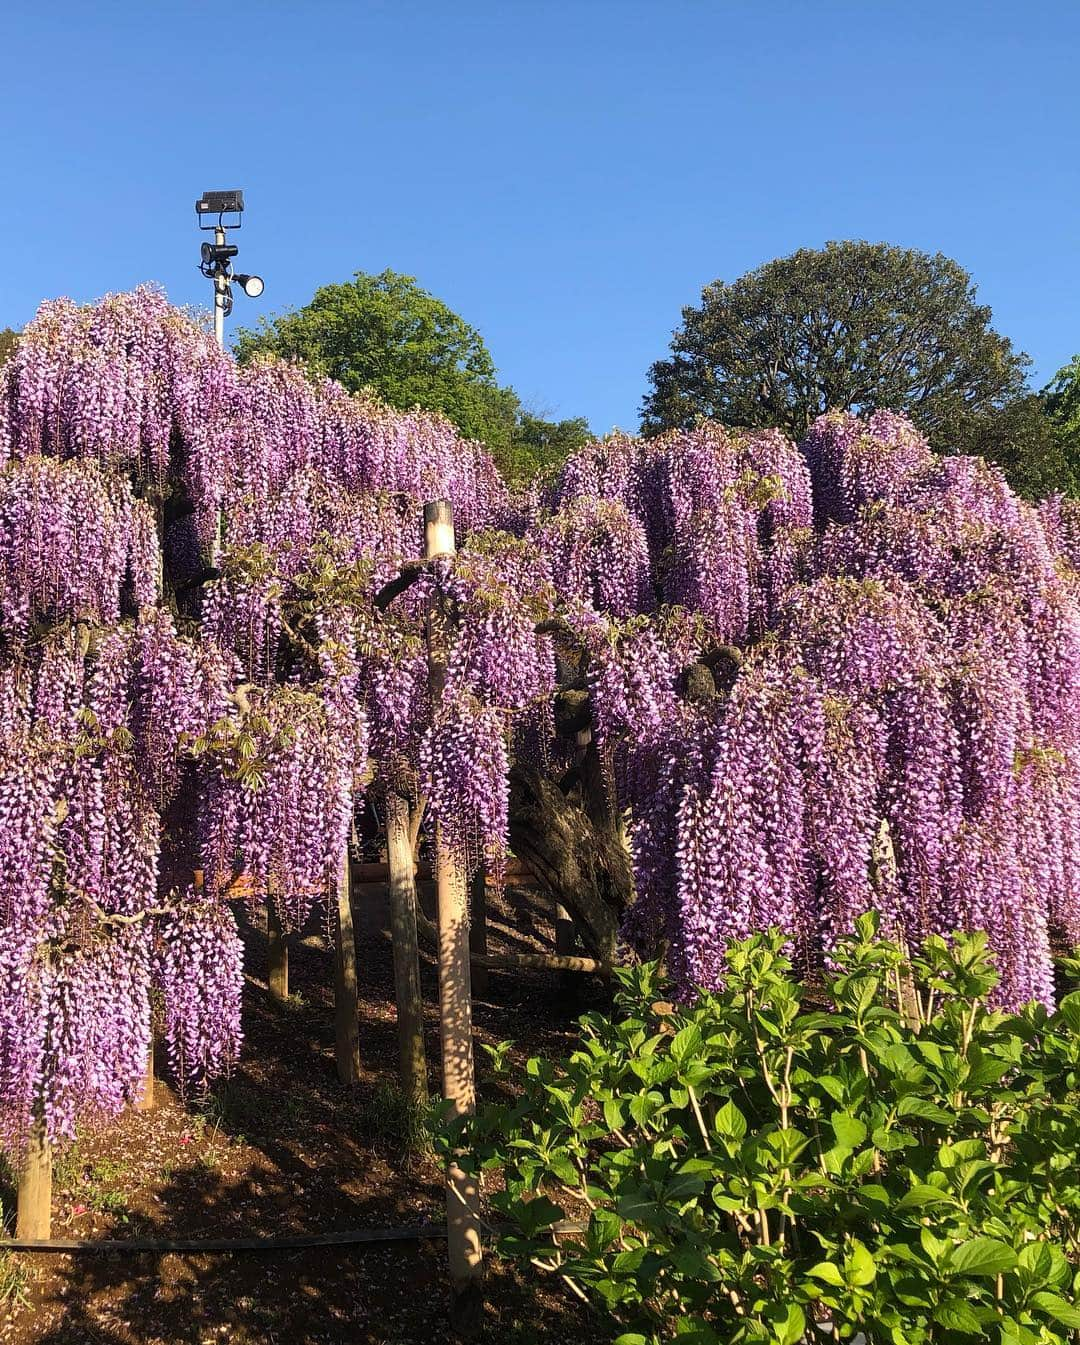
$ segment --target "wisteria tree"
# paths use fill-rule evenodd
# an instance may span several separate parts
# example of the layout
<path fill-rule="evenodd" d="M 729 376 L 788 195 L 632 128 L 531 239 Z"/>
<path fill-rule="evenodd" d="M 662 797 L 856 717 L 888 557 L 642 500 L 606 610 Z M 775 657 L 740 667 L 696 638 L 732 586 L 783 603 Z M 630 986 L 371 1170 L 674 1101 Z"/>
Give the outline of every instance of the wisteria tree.
<path fill-rule="evenodd" d="M 192 1084 L 228 1066 L 239 1046 L 241 965 L 235 902 L 267 903 L 284 931 L 320 910 L 340 950 L 347 946 L 349 832 L 365 798 L 384 823 L 399 877 L 425 843 L 458 877 L 501 873 L 511 847 L 573 921 L 589 955 L 604 963 L 621 949 L 665 954 L 679 982 L 716 985 L 727 941 L 779 924 L 807 970 L 821 965 L 857 915 L 872 906 L 912 948 L 932 932 L 985 927 L 1000 959 L 1002 1002 L 1053 1001 L 1051 939 L 1080 940 L 1080 612 L 1076 576 L 1080 527 L 1068 500 L 1030 508 L 980 459 L 936 457 L 908 421 L 888 413 L 823 415 L 798 447 L 777 430 L 736 433 L 708 424 L 645 441 L 620 435 L 578 449 L 549 483 L 510 492 L 486 452 L 434 414 L 395 411 L 271 358 L 239 366 L 157 292 L 142 290 L 89 306 L 45 304 L 0 374 L 0 927 L 0 1127 L 9 1152 L 60 1143 L 80 1121 L 115 1115 L 143 1086 L 154 998 L 173 1074 Z M 423 505 L 447 500 L 457 523 L 456 556 L 423 554 Z M 400 995 L 415 956 L 416 911 L 394 905 Z"/>

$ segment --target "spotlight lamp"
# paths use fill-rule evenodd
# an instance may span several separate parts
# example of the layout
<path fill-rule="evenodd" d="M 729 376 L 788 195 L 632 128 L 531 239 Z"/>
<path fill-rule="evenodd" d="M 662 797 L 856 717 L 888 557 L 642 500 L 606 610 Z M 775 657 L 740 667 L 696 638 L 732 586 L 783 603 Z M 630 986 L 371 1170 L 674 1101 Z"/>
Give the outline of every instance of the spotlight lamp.
<path fill-rule="evenodd" d="M 233 277 L 240 285 L 247 297 L 256 299 L 262 295 L 264 288 L 264 282 L 262 278 L 256 275 L 238 274 Z"/>

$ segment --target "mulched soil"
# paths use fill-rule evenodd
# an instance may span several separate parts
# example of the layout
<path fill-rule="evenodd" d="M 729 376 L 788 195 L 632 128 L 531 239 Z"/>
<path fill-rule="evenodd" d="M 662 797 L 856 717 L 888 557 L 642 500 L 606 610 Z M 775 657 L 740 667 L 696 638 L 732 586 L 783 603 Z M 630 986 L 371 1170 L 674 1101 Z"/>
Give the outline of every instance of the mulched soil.
<path fill-rule="evenodd" d="M 246 926 L 245 1049 L 235 1073 L 207 1097 L 182 1100 L 159 1077 L 153 1111 L 127 1113 L 104 1132 L 83 1137 L 73 1152 L 60 1158 L 54 1181 L 54 1239 L 244 1237 L 419 1224 L 443 1218 L 442 1170 L 430 1156 L 409 1148 L 385 1099 L 396 1080 L 396 1026 L 384 888 L 361 888 L 358 902 L 363 1080 L 353 1091 L 338 1084 L 333 1059 L 332 962 L 316 931 L 291 946 L 289 1008 L 273 1005 L 267 995 L 265 934 L 253 925 Z M 27 1282 L 20 1302 L 0 1304 L 0 1342 L 9 1345 L 340 1345 L 436 1345 L 451 1341 L 444 1245 L 432 1242 L 267 1253 L 99 1255 L 7 1254 L 7 1268 L 23 1268 Z M 577 1014 L 604 999 L 604 986 L 584 977 L 568 989 L 553 972 L 491 973 L 488 991 L 473 1005 L 476 1042 L 516 1041 L 521 1054 L 560 1055 L 572 1047 Z M 600 1341 L 608 1337 L 581 1305 L 548 1276 L 525 1277 L 488 1255 L 481 1341 L 517 1345 Z M 551 919 L 536 896 L 516 889 L 491 903 L 488 941 L 492 953 L 550 948 Z M 437 979 L 433 960 L 425 954 L 422 967 L 431 1086 L 438 1089 Z M 494 1096 L 495 1084 L 477 1050 L 480 1096 Z M 11 1210 L 10 1192 L 0 1192 L 5 1214 Z"/>

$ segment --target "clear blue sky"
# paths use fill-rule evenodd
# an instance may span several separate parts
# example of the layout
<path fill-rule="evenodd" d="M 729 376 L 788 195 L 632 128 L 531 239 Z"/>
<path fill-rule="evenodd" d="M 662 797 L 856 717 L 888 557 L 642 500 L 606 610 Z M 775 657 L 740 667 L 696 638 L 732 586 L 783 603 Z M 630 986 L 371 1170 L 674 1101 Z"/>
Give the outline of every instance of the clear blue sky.
<path fill-rule="evenodd" d="M 704 283 L 829 238 L 861 237 L 950 253 L 971 271 L 1000 328 L 1033 357 L 1038 383 L 1080 348 L 1077 253 L 1080 242 L 1080 6 L 1071 0 L 909 3 L 658 0 L 404 0 L 397 2 L 103 3 L 1 2 L 0 326 L 25 323 L 41 298 L 65 292 L 81 300 L 153 278 L 178 302 L 205 302 L 192 202 L 203 188 L 242 186 L 248 199 L 240 262 L 267 279 L 262 301 L 236 300 L 239 320 L 305 302 L 317 285 L 388 267 L 412 274 L 482 331 L 504 380 L 542 411 L 588 417 L 596 431 L 635 426 L 647 369 Z"/>

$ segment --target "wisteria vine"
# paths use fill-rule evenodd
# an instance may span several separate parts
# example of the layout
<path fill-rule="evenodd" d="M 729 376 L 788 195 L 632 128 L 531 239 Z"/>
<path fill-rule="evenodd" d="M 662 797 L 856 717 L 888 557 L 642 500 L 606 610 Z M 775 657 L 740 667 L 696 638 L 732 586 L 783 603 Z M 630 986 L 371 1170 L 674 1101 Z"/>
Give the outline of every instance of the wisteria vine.
<path fill-rule="evenodd" d="M 512 494 L 484 451 L 435 414 L 395 411 L 272 359 L 239 368 L 198 321 L 147 288 L 92 304 L 45 303 L 0 375 L 0 1143 L 16 1151 L 34 1125 L 59 1140 L 89 1117 L 114 1115 L 140 1088 L 155 1018 L 177 1081 L 194 1084 L 228 1067 L 239 1049 L 242 955 L 231 897 L 271 901 L 292 927 L 332 894 L 364 791 L 394 789 L 426 805 L 427 829 L 467 866 L 500 871 L 508 852 L 515 763 L 564 779 L 585 750 L 596 753 L 611 824 L 626 831 L 637 887 L 623 935 L 644 953 L 662 948 L 682 983 L 717 984 L 727 941 L 778 923 L 811 969 L 869 906 L 908 944 L 959 926 L 987 928 L 1000 961 L 1002 1002 L 1053 1001 L 1052 941 L 1080 943 L 1080 510 L 1069 499 L 1028 506 L 981 460 L 935 456 L 908 421 L 889 413 L 822 416 L 799 446 L 776 431 L 733 432 L 708 423 L 646 441 L 619 433 L 576 452 L 551 479 Z M 460 546 L 455 562 L 422 560 L 422 504 L 435 497 L 453 503 Z"/>

